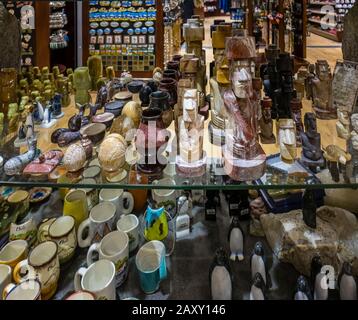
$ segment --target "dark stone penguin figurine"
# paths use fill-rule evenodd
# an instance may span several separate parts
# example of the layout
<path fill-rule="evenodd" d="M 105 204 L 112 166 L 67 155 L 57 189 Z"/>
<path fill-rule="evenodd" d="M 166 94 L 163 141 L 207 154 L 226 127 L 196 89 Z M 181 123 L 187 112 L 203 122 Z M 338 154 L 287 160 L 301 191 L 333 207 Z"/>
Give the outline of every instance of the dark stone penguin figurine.
<path fill-rule="evenodd" d="M 302 207 L 303 219 L 306 225 L 311 228 L 316 228 L 316 211 L 317 209 L 316 202 L 314 194 L 314 190 L 308 189 L 306 189 L 303 194 L 302 199 Z"/>
<path fill-rule="evenodd" d="M 341 272 L 338 278 L 338 284 L 340 296 L 341 301 L 342 300 L 357 300 L 357 282 L 355 277 L 352 273 L 352 267 L 350 263 L 348 262 L 344 262 L 342 268 Z"/>
<path fill-rule="evenodd" d="M 297 280 L 297 282 L 294 296 L 294 300 L 312 300 L 312 296 L 310 287 L 308 281 L 305 276 L 301 275 L 300 275 Z"/>
<path fill-rule="evenodd" d="M 252 278 L 253 280 L 256 273 L 260 273 L 262 277 L 265 284 L 266 288 L 270 288 L 272 286 L 270 277 L 268 271 L 266 258 L 262 243 L 258 241 L 255 245 L 253 252 L 250 259 L 250 266 Z"/>
<path fill-rule="evenodd" d="M 327 300 L 328 298 L 329 291 L 328 290 L 328 279 L 326 274 L 322 269 L 323 264 L 322 263 L 320 256 L 316 256 L 312 258 L 311 263 L 311 282 L 312 290 L 314 294 L 314 300 Z"/>
<path fill-rule="evenodd" d="M 210 283 L 212 299 L 215 300 L 232 300 L 232 282 L 231 269 L 229 264 L 229 260 L 227 254 L 223 248 L 220 248 L 216 251 L 214 260 L 211 265 L 209 273 L 209 283 Z"/>
<path fill-rule="evenodd" d="M 228 235 L 228 239 L 230 246 L 230 260 L 235 261 L 236 261 L 236 258 L 240 261 L 244 260 L 244 233 L 242 228 L 239 222 L 239 217 L 237 216 L 233 216 Z"/>
<path fill-rule="evenodd" d="M 267 300 L 267 297 L 265 291 L 265 283 L 260 273 L 256 273 L 254 276 L 253 281 L 251 288 L 250 295 L 250 300 Z"/>

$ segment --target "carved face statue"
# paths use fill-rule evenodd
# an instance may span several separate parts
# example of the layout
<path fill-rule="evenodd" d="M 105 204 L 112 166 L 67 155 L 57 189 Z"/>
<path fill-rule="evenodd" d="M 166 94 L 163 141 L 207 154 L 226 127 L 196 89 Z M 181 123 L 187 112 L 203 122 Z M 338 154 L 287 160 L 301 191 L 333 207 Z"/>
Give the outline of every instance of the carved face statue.
<path fill-rule="evenodd" d="M 316 117 L 314 113 L 306 113 L 304 117 L 304 121 L 305 131 L 308 132 L 317 132 L 317 130 Z"/>
<path fill-rule="evenodd" d="M 231 77 L 232 86 L 235 94 L 237 98 L 248 98 L 252 96 L 253 92 L 252 85 L 251 76 L 248 71 L 244 68 L 237 68 L 232 72 Z"/>
<path fill-rule="evenodd" d="M 268 108 L 263 108 L 262 113 L 264 120 L 267 121 L 271 120 L 271 108 L 270 108 L 266 107 Z"/>
<path fill-rule="evenodd" d="M 331 74 L 330 68 L 327 62 L 325 61 L 323 62 L 317 62 L 316 65 L 316 71 L 317 75 L 320 80 L 327 80 L 330 78 L 330 74 Z"/>
<path fill-rule="evenodd" d="M 351 121 L 354 132 L 355 130 L 358 134 L 358 114 L 356 113 L 357 114 L 353 114 L 351 117 Z"/>

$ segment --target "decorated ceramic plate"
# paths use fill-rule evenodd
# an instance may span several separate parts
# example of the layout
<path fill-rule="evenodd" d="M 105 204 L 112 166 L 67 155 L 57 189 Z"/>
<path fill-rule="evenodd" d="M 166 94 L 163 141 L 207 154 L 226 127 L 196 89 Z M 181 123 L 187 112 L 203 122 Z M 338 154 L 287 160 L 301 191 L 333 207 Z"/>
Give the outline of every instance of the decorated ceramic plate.
<path fill-rule="evenodd" d="M 43 242 L 49 240 L 48 232 L 50 225 L 57 219 L 53 217 L 54 218 L 47 218 L 43 220 L 40 224 L 38 228 L 37 235 L 38 242 Z"/>
<path fill-rule="evenodd" d="M 143 23 L 140 21 L 138 21 L 134 23 L 134 27 L 136 28 L 140 28 L 141 27 Z"/>
<path fill-rule="evenodd" d="M 99 24 L 95 22 L 92 22 L 90 25 L 91 29 L 92 27 L 93 29 L 98 28 Z"/>
<path fill-rule="evenodd" d="M 130 23 L 125 21 L 121 23 L 121 27 L 124 28 L 128 28 L 130 24 L 128 24 Z"/>
<path fill-rule="evenodd" d="M 149 27 L 154 25 L 154 21 L 146 21 L 145 24 L 145 26 Z"/>
<path fill-rule="evenodd" d="M 113 30 L 114 34 L 120 34 L 124 31 L 123 28 L 117 28 Z"/>
<path fill-rule="evenodd" d="M 109 23 L 108 21 L 102 21 L 101 23 L 100 21 L 100 26 L 105 28 L 106 27 L 110 24 Z"/>
<path fill-rule="evenodd" d="M 110 23 L 110 26 L 113 28 L 117 28 L 119 26 L 119 22 L 115 21 L 114 21 Z"/>
<path fill-rule="evenodd" d="M 51 194 L 52 190 L 52 188 L 37 187 L 33 187 L 29 192 L 30 196 L 29 197 L 30 203 L 38 203 L 43 201 L 48 198 Z"/>

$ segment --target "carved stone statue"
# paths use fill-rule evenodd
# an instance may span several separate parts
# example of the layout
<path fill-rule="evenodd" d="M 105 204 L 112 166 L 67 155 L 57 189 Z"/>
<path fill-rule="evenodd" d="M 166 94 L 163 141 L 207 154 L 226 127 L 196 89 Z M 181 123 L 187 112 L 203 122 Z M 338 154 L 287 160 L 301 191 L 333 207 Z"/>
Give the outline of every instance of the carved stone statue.
<path fill-rule="evenodd" d="M 318 60 L 315 65 L 315 77 L 309 81 L 309 85 L 311 86 L 312 94 L 313 108 L 316 114 L 317 118 L 322 119 L 337 119 L 337 109 L 333 106 L 332 93 L 332 82 L 333 78 L 330 67 L 326 60 Z"/>
<path fill-rule="evenodd" d="M 273 133 L 273 121 L 271 117 L 272 99 L 266 96 L 261 100 L 261 110 L 262 114 L 261 118 L 259 122 L 260 126 L 260 133 L 261 143 L 264 144 L 272 144 L 276 142 L 276 139 Z"/>
<path fill-rule="evenodd" d="M 299 148 L 301 145 L 301 132 L 303 132 L 302 113 L 301 114 L 302 106 L 302 102 L 298 98 L 295 98 L 291 99 L 291 114 L 296 126 L 296 144 Z"/>
<path fill-rule="evenodd" d="M 239 181 L 247 181 L 259 179 L 264 174 L 266 162 L 266 156 L 262 148 L 258 142 L 258 116 L 260 105 L 260 99 L 253 87 L 251 71 L 251 63 L 256 54 L 255 45 L 255 41 L 253 37 L 227 37 L 226 54 L 230 62 L 230 72 L 231 85 L 223 93 L 224 104 L 228 115 L 228 125 L 226 128 L 226 144 L 223 148 L 224 162 L 224 169 L 227 175 L 234 180 Z"/>
<path fill-rule="evenodd" d="M 323 153 L 321 149 L 321 137 L 317 130 L 316 117 L 314 113 L 305 113 L 304 120 L 305 132 L 301 132 L 302 147 L 302 151 L 301 158 L 302 162 L 315 172 L 320 168 L 324 167 L 324 162 Z"/>

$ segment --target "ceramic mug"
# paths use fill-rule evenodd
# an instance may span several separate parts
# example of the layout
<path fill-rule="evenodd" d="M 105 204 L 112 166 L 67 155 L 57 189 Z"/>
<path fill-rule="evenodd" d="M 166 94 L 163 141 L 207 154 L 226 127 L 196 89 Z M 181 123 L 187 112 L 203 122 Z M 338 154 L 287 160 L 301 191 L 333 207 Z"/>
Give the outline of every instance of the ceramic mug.
<path fill-rule="evenodd" d="M 165 248 L 164 244 L 160 241 L 153 240 L 147 243 L 140 248 L 136 256 L 136 266 L 139 272 L 140 284 L 141 288 L 146 294 L 150 294 L 156 292 L 159 288 L 160 282 L 167 277 L 166 263 L 165 256 Z"/>
<path fill-rule="evenodd" d="M 89 218 L 82 222 L 79 227 L 77 232 L 78 244 L 81 248 L 87 247 L 96 242 L 100 242 L 103 237 L 112 231 L 116 215 L 116 208 L 114 204 L 110 202 L 106 201 L 98 204 L 91 210 Z M 88 233 L 85 239 L 83 236 L 86 229 L 88 229 Z"/>
<path fill-rule="evenodd" d="M 16 213 L 18 216 L 19 221 L 21 219 L 28 213 L 30 201 L 29 203 L 29 194 L 27 191 L 23 190 L 17 190 L 8 197 L 7 200 L 9 204 Z"/>
<path fill-rule="evenodd" d="M 74 279 L 74 287 L 76 291 L 82 290 L 91 292 L 95 295 L 97 300 L 115 300 L 116 298 L 115 276 L 116 272 L 115 270 L 115 266 L 113 262 L 105 259 L 101 259 L 91 265 L 87 268 L 81 267 L 76 273 Z"/>
<path fill-rule="evenodd" d="M 41 300 L 41 286 L 40 282 L 36 279 L 28 279 L 16 285 L 17 284 L 10 284 L 6 287 L 4 289 L 2 295 L 3 300 Z"/>
<path fill-rule="evenodd" d="M 20 262 L 15 266 L 13 273 L 13 277 L 16 283 L 19 283 L 26 279 L 38 279 L 41 284 L 41 293 L 42 299 L 47 300 L 51 298 L 55 294 L 60 273 L 60 269 L 58 253 L 58 246 L 56 242 L 52 241 L 46 241 L 39 244 L 31 250 L 27 259 Z"/>
<path fill-rule="evenodd" d="M 63 215 L 66 216 L 68 215 L 73 216 L 74 220 L 75 218 L 75 224 L 77 230 L 79 226 L 85 219 L 89 218 L 88 217 L 88 206 L 86 192 L 82 190 L 72 190 L 68 193 L 67 193 L 64 199 Z"/>
<path fill-rule="evenodd" d="M 87 264 L 88 266 L 94 263 L 94 252 L 96 255 L 99 259 L 104 259 L 112 261 L 114 263 L 116 270 L 116 287 L 120 286 L 124 283 L 126 279 L 128 274 L 129 244 L 129 239 L 126 233 L 122 231 L 113 231 L 105 236 L 100 243 L 96 243 L 92 244 L 88 251 L 87 256 Z"/>
<path fill-rule="evenodd" d="M 124 232 L 128 235 L 129 241 L 129 252 L 133 252 L 137 247 L 139 243 L 139 221 L 137 217 L 133 214 L 128 214 L 130 215 L 122 215 L 120 219 L 117 222 L 117 230 L 120 230 Z"/>
<path fill-rule="evenodd" d="M 6 287 L 11 283 L 12 277 L 12 270 L 10 266 L 4 264 L 0 264 L 0 300 L 2 300 L 3 299 L 2 294 L 5 288 Z"/>
<path fill-rule="evenodd" d="M 24 240 L 14 240 L 5 245 L 0 251 L 0 264 L 5 264 L 13 268 L 21 261 L 27 257 L 28 251 L 28 243 Z"/>
<path fill-rule="evenodd" d="M 11 223 L 10 228 L 9 239 L 10 241 L 19 240 L 26 240 L 30 246 L 36 239 L 37 231 L 36 225 L 32 217 L 30 219 L 23 223 L 24 224 L 19 224 Z"/>
<path fill-rule="evenodd" d="M 99 198 L 98 189 L 94 187 L 92 188 L 81 188 L 78 190 L 82 190 L 86 192 L 87 200 L 88 210 L 91 210 L 94 206 L 98 204 L 99 200 Z M 80 179 L 79 184 L 90 185 L 96 185 L 96 180 L 92 178 L 85 178 L 81 180 Z"/>
<path fill-rule="evenodd" d="M 65 300 L 96 300 L 95 296 L 93 293 L 86 291 L 81 290 L 79 291 L 74 292 L 70 294 L 69 294 Z"/>
<path fill-rule="evenodd" d="M 157 207 L 165 207 L 166 211 L 170 214 L 170 216 L 174 217 L 176 213 L 177 192 L 173 189 L 152 189 L 152 198 L 155 202 Z M 170 178 L 164 178 L 160 180 L 154 180 L 152 184 L 154 185 L 158 185 L 175 186 L 176 184 L 174 180 Z"/>
<path fill-rule="evenodd" d="M 51 240 L 57 243 L 58 247 L 58 253 L 60 265 L 64 263 L 71 259 L 75 252 L 77 245 L 77 240 L 75 226 L 75 219 L 71 216 L 62 216 L 53 221 L 49 227 L 48 231 L 48 235 Z"/>
<path fill-rule="evenodd" d="M 121 215 L 124 214 L 129 214 L 133 211 L 134 205 L 134 200 L 132 195 L 128 192 L 126 192 L 121 189 L 102 189 L 99 194 L 99 198 L 100 202 L 107 201 L 112 202 L 116 207 L 116 220 L 118 220 Z"/>

